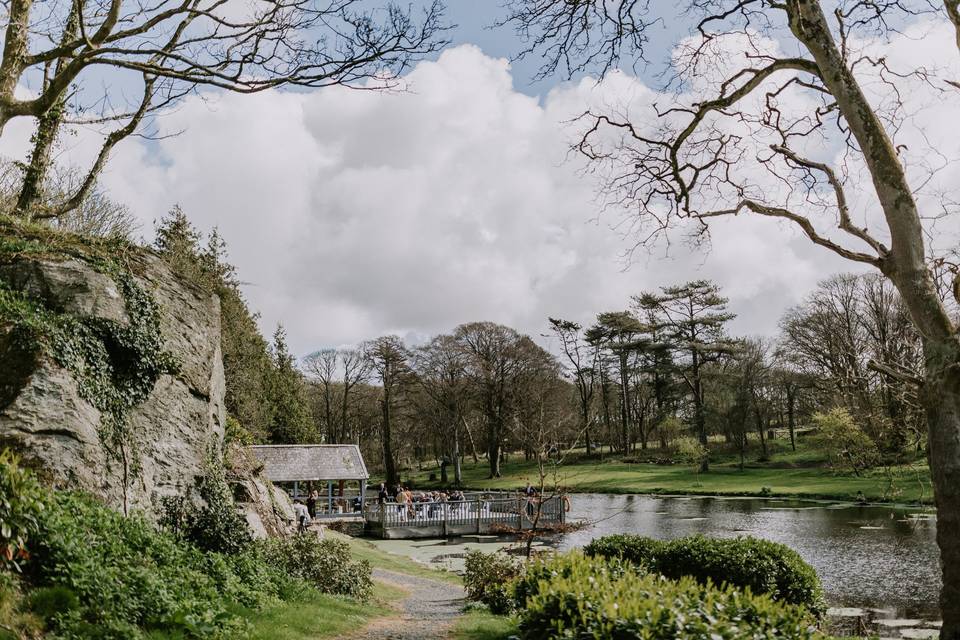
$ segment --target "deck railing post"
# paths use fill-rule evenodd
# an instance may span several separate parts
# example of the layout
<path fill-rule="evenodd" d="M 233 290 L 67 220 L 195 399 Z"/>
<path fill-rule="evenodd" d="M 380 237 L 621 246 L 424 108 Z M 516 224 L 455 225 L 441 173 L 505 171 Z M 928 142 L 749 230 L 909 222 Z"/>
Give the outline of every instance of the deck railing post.
<path fill-rule="evenodd" d="M 448 526 L 447 528 L 448 508 L 448 503 L 444 502 L 440 504 L 442 504 L 442 536 L 447 538 Z"/>
<path fill-rule="evenodd" d="M 476 500 L 474 504 L 475 504 L 476 514 L 476 534 L 480 535 L 481 531 L 482 505 L 482 500 Z"/>

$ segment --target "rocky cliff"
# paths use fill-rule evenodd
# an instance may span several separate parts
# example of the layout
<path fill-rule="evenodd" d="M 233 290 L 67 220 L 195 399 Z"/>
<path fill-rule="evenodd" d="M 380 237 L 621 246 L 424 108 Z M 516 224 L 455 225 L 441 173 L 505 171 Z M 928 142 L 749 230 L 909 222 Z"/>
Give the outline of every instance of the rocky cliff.
<path fill-rule="evenodd" d="M 178 279 L 154 253 L 124 245 L 102 244 L 89 251 L 73 245 L 52 250 L 36 238 L 11 237 L 0 229 L 0 446 L 10 446 L 54 485 L 89 490 L 118 508 L 139 508 L 152 512 L 161 496 L 182 492 L 203 472 L 208 454 L 221 450 L 225 420 L 223 368 L 220 349 L 220 318 L 218 298 Z"/>

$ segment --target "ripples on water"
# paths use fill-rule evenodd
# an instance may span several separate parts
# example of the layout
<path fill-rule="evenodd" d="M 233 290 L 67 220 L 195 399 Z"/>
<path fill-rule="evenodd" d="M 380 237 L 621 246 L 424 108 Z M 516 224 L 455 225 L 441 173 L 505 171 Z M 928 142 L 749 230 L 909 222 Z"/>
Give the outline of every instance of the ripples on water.
<path fill-rule="evenodd" d="M 563 537 L 557 545 L 562 549 L 583 546 L 595 537 L 617 533 L 630 533 L 665 539 L 697 534 L 724 537 L 751 535 L 786 544 L 795 550 L 816 569 L 822 579 L 830 605 L 886 609 L 890 617 L 936 617 L 940 584 L 934 520 L 929 513 L 916 509 L 886 506 L 831 505 L 813 502 L 769 499 L 660 497 L 579 494 L 572 496 L 570 519 L 586 519 L 596 524 Z"/>

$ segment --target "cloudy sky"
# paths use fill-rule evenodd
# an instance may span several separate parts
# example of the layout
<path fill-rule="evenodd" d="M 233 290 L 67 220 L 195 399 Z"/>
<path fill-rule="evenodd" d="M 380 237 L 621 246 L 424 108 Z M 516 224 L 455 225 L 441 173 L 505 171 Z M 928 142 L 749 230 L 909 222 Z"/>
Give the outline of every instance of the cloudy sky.
<path fill-rule="evenodd" d="M 468 8 L 481 3 L 452 3 L 461 7 L 453 20 L 466 24 L 454 33 L 456 43 L 437 58 L 417 65 L 405 78 L 406 92 L 387 94 L 333 88 L 307 93 L 269 92 L 251 96 L 219 95 L 192 98 L 162 119 L 162 128 L 183 133 L 153 144 L 129 139 L 116 153 L 102 181 L 114 198 L 131 206 L 149 239 L 153 222 L 178 203 L 201 230 L 220 229 L 252 307 L 262 314 L 262 327 L 268 334 L 279 321 L 286 327 L 293 350 L 299 354 L 392 333 L 416 340 L 472 320 L 493 320 L 538 336 L 545 331 L 548 315 L 588 322 L 597 312 L 625 308 L 633 293 L 694 278 L 712 278 L 721 284 L 738 316 L 733 330 L 746 334 L 775 334 L 778 317 L 828 275 L 851 265 L 812 245 L 792 229 L 771 221 L 738 219 L 715 227 L 711 251 L 693 251 L 680 243 L 625 255 L 631 244 L 616 212 L 600 212 L 594 180 L 582 174 L 579 160 L 566 152 L 572 135 L 567 121 L 590 104 L 648 102 L 655 97 L 645 78 L 619 73 L 598 84 L 588 77 L 574 82 L 529 82 L 536 65 L 527 62 L 512 66 L 504 56 L 517 45 L 508 35 L 479 28 L 490 21 Z M 904 45 L 897 50 L 903 56 L 956 55 L 947 30 L 925 29 L 926 47 Z M 15 120 L 2 136 L 3 154 L 16 157 L 26 148 L 30 129 Z M 82 133 L 69 141 L 62 158 L 84 163 L 96 141 Z M 924 117 L 942 123 L 956 114 L 945 108 Z M 960 157 L 955 139 L 946 146 Z"/>

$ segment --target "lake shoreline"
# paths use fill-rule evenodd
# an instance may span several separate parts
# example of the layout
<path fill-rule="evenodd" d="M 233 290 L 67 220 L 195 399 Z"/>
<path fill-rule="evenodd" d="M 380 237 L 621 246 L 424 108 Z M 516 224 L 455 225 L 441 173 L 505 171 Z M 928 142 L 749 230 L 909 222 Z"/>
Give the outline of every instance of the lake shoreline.
<path fill-rule="evenodd" d="M 667 498 L 671 497 L 684 498 L 692 497 L 717 498 L 792 499 L 819 503 L 840 504 L 855 506 L 873 506 L 919 508 L 930 511 L 935 511 L 932 497 L 921 502 L 898 501 L 894 499 L 872 498 L 865 503 L 859 503 L 846 494 L 794 493 L 772 492 L 768 493 L 752 492 L 728 492 L 665 490 L 661 491 L 653 490 L 638 492 L 627 490 L 591 490 L 587 485 L 563 491 L 571 496 L 592 494 L 597 495 L 625 496 L 630 495 Z M 457 486 L 449 483 L 445 485 L 435 483 L 424 486 L 418 485 L 411 490 L 416 491 L 422 489 L 436 490 L 455 489 L 472 492 L 495 492 L 504 490 L 469 485 Z"/>

